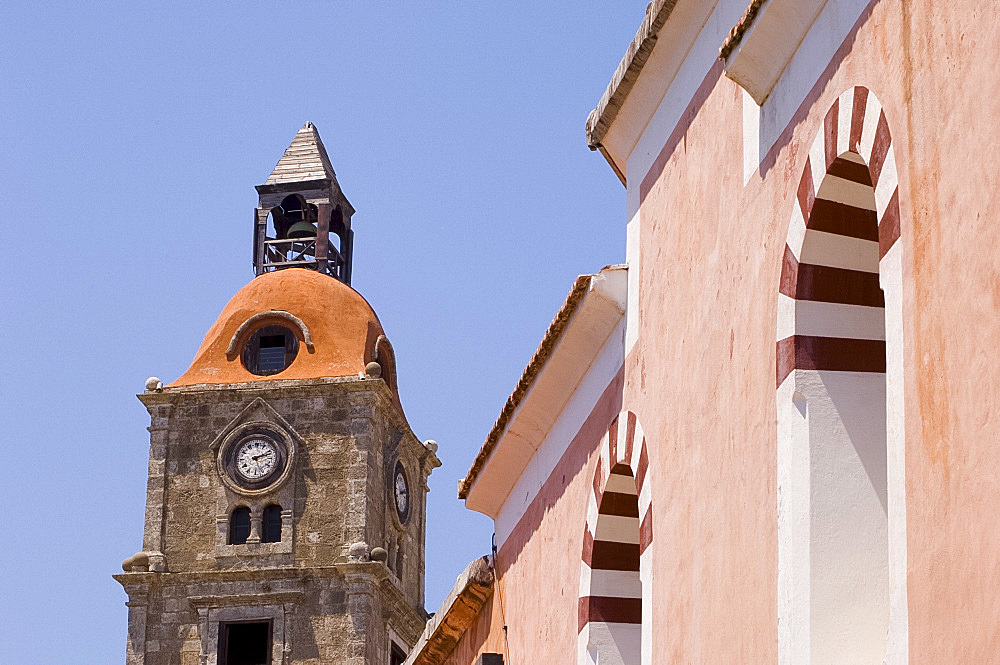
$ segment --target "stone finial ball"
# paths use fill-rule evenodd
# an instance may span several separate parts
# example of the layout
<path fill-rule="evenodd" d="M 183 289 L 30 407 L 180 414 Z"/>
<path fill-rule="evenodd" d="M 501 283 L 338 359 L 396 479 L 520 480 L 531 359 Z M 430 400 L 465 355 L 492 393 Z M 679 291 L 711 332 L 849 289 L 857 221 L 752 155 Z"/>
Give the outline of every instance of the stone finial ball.
<path fill-rule="evenodd" d="M 360 560 L 366 558 L 368 554 L 368 545 L 364 542 L 354 542 L 349 548 L 349 556 L 351 559 Z"/>
<path fill-rule="evenodd" d="M 122 564 L 122 568 L 124 572 L 131 572 L 134 564 L 134 555 L 123 560 Z"/>
<path fill-rule="evenodd" d="M 158 390 L 162 388 L 162 382 L 158 377 L 152 376 L 145 381 L 145 389 L 148 391 L 153 391 Z"/>
<path fill-rule="evenodd" d="M 382 368 L 380 364 L 374 361 L 367 364 L 365 368 L 365 372 L 368 377 L 373 378 L 377 378 L 381 377 L 382 372 Z"/>
<path fill-rule="evenodd" d="M 385 562 L 387 559 L 387 552 L 384 548 L 380 547 L 376 547 L 371 550 L 370 555 L 370 560 L 378 562 Z"/>

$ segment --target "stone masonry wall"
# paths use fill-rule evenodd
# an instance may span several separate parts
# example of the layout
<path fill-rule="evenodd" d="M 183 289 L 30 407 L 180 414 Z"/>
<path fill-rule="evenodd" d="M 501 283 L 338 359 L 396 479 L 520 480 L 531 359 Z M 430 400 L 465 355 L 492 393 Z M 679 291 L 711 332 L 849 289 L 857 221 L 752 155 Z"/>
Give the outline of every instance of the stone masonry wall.
<path fill-rule="evenodd" d="M 389 630 L 413 645 L 423 627 L 423 538 L 426 478 L 437 459 L 415 438 L 383 383 L 361 380 L 273 382 L 264 388 L 257 384 L 142 394 L 152 419 L 144 550 L 150 551 L 150 573 L 140 569 L 116 576 L 130 595 L 129 665 L 209 665 L 215 661 L 214 637 L 222 619 L 272 617 L 276 646 L 272 663 L 346 663 L 385 665 Z M 272 419 L 292 431 L 296 449 L 293 473 L 274 496 L 256 500 L 256 506 L 279 501 L 291 521 L 283 526 L 283 543 L 228 545 L 225 541 L 227 511 L 244 500 L 223 483 L 217 470 L 216 451 L 220 434 L 240 422 Z M 397 459 L 402 460 L 410 483 L 411 505 L 407 524 L 400 524 L 392 502 L 390 475 Z M 376 547 L 389 548 L 391 539 L 403 544 L 402 580 L 389 562 L 368 561 L 367 552 Z M 369 545 L 363 557 L 347 557 L 350 545 L 361 540 Z M 164 554 L 156 568 L 157 552 Z"/>

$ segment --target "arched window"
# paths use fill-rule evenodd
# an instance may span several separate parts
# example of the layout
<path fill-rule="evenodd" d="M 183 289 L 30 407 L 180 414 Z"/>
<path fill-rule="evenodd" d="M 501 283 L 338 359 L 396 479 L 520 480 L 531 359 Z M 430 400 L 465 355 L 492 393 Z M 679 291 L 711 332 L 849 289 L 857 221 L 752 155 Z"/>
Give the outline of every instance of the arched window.
<path fill-rule="evenodd" d="M 633 412 L 623 411 L 611 424 L 601 443 L 593 487 L 587 506 L 583 542 L 578 621 L 579 636 L 577 658 L 578 665 L 648 665 L 659 660 L 653 658 L 651 632 L 653 628 L 651 594 L 652 546 L 653 533 L 650 482 L 650 459 L 641 426 Z"/>
<path fill-rule="evenodd" d="M 587 650 L 593 662 L 620 665 L 639 665 L 641 648 L 642 586 L 640 576 L 640 523 L 637 490 L 632 471 L 626 464 L 617 464 L 611 470 L 599 507 L 594 537 L 587 562 L 590 576 L 589 595 L 585 600 L 587 626 L 589 630 Z"/>
<path fill-rule="evenodd" d="M 261 534 L 261 542 L 266 543 L 277 542 L 281 542 L 282 516 L 282 508 L 278 505 L 270 505 L 265 508 L 263 512 Z"/>
<path fill-rule="evenodd" d="M 789 626 L 779 642 L 792 661 L 828 665 L 885 662 L 890 624 L 889 515 L 887 437 L 887 352 L 886 299 L 881 286 L 880 237 L 875 186 L 869 166 L 857 152 L 846 151 L 830 161 L 825 172 L 807 174 L 817 180 L 814 200 L 802 215 L 801 242 L 797 258 L 788 245 L 778 309 L 787 313 L 779 325 L 778 374 L 779 550 L 779 595 L 789 598 L 778 624 Z"/>
<path fill-rule="evenodd" d="M 229 544 L 245 544 L 250 534 L 250 508 L 243 506 L 235 508 L 230 516 L 229 531 Z"/>

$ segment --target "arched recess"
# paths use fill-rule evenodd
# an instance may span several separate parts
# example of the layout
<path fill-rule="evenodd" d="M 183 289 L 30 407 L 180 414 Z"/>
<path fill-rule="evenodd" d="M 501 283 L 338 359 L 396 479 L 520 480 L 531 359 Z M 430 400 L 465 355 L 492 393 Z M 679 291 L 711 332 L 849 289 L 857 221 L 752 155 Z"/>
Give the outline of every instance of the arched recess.
<path fill-rule="evenodd" d="M 907 663 L 906 544 L 903 406 L 902 268 L 897 170 L 888 123 L 879 101 L 866 88 L 856 87 L 843 93 L 830 109 L 806 159 L 789 226 L 779 288 L 776 344 L 777 396 L 779 664 Z"/>
<path fill-rule="evenodd" d="M 651 597 L 649 545 L 652 541 L 652 518 L 646 441 L 635 414 L 624 410 L 617 416 L 600 443 L 600 454 L 587 509 L 582 559 L 578 621 L 579 634 L 578 661 L 581 665 L 647 665 L 651 663 Z"/>

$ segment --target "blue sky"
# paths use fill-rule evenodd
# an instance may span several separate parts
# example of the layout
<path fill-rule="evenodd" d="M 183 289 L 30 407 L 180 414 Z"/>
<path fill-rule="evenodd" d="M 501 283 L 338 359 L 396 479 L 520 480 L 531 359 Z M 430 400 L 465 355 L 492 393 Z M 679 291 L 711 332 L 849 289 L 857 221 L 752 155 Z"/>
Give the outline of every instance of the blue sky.
<path fill-rule="evenodd" d="M 584 124 L 643 17 L 644 1 L 477 2 L 171 3 L 143 7 L 136 3 L 8 3 L 0 12 L 0 188 L 5 200 L 6 249 L 0 274 L 0 346 L 6 359 L 0 374 L 0 451 L 7 463 L 0 482 L 5 542 L 0 548 L 0 662 L 44 665 L 124 662 L 126 595 L 110 576 L 141 544 L 148 447 L 148 415 L 134 396 L 151 374 L 170 382 L 186 369 L 203 335 L 230 297 L 249 280 L 255 191 L 305 120 L 317 124 L 346 194 L 356 208 L 354 286 L 373 304 L 396 350 L 401 398 L 416 436 L 439 441 L 443 464 L 431 478 L 427 543 L 427 609 L 434 611 L 467 561 L 489 551 L 492 522 L 457 501 L 456 488 L 576 275 L 624 260 L 625 191 L 601 156 L 585 147 Z"/>

